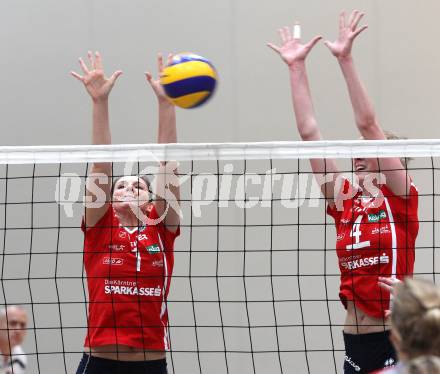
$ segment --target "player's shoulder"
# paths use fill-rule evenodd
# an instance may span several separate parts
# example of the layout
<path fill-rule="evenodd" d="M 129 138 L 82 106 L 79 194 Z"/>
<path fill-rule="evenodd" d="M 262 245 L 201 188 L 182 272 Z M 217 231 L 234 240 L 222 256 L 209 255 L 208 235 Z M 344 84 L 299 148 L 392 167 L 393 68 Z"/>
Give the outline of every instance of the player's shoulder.
<path fill-rule="evenodd" d="M 391 206 L 391 209 L 399 209 L 402 207 L 406 209 L 417 209 L 419 194 L 418 188 L 414 182 L 410 178 L 410 186 L 407 191 L 406 195 L 398 195 L 390 189 L 390 187 L 385 184 L 381 185 L 380 189 L 381 189 L 383 195 L 389 202 Z"/>

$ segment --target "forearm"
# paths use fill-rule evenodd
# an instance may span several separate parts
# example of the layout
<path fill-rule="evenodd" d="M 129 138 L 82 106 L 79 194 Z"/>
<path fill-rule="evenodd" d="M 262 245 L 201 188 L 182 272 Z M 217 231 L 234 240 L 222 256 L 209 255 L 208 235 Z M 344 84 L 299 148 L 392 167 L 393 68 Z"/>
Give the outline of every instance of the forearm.
<path fill-rule="evenodd" d="M 101 101 L 93 101 L 93 110 L 92 119 L 93 123 L 92 134 L 92 144 L 96 145 L 111 144 L 111 135 L 110 130 L 109 121 L 108 100 L 103 100 Z"/>
<path fill-rule="evenodd" d="M 317 125 L 307 74 L 304 60 L 293 64 L 289 67 L 292 101 L 297 125 L 300 136 L 304 140 L 320 140 L 321 136 Z"/>
<path fill-rule="evenodd" d="M 98 101 L 93 101 L 92 118 L 92 145 L 100 145 L 111 144 L 111 137 L 109 121 L 108 99 L 104 100 Z M 100 172 L 109 175 L 111 174 L 111 163 L 94 163 L 93 166 L 93 172 Z"/>
<path fill-rule="evenodd" d="M 372 103 L 369 98 L 365 87 L 362 82 L 358 74 L 351 56 L 342 59 L 338 59 L 348 90 L 354 113 L 356 123 L 360 131 L 361 130 L 373 126 L 377 126 L 376 117 Z"/>
<path fill-rule="evenodd" d="M 161 216 L 165 210 L 168 203 L 169 208 L 165 219 L 165 223 L 170 231 L 176 231 L 179 224 L 179 209 L 178 204 L 180 200 L 180 187 L 178 183 L 173 183 L 177 169 L 173 171 L 167 166 L 171 165 L 164 162 L 162 162 L 162 172 L 165 172 L 164 178 L 158 178 L 157 192 L 162 191 L 157 194 L 156 209 L 159 215 Z M 159 107 L 159 118 L 158 143 L 177 143 L 176 116 L 175 106 L 164 99 L 159 99 L 158 103 Z M 172 173 L 171 175 L 167 173 Z"/>
<path fill-rule="evenodd" d="M 176 143 L 177 141 L 176 119 L 176 115 L 175 106 L 165 100 L 159 99 L 159 119 L 158 138 L 157 143 Z"/>

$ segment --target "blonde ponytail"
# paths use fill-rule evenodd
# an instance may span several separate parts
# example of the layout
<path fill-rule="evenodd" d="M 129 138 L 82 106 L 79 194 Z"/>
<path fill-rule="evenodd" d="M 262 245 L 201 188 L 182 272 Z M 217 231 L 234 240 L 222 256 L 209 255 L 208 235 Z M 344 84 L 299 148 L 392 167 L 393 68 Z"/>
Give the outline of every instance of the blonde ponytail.
<path fill-rule="evenodd" d="M 399 349 L 403 352 L 410 358 L 426 355 L 440 356 L 440 289 L 431 282 L 420 279 L 413 279 L 407 278 L 405 281 L 397 286 L 392 316 L 392 320 L 393 326 L 397 331 L 400 336 L 401 340 Z"/>

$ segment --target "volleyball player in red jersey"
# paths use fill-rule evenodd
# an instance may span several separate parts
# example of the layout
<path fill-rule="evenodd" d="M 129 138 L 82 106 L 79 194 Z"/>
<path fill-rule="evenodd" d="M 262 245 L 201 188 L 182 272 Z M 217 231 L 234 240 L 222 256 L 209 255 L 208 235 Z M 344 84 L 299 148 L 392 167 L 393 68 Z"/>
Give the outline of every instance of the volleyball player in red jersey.
<path fill-rule="evenodd" d="M 85 195 L 94 202 L 86 206 L 82 227 L 85 236 L 84 247 L 84 264 L 87 275 L 89 299 L 88 332 L 85 341 L 85 351 L 77 372 L 83 374 L 122 373 L 163 374 L 167 372 L 165 354 L 169 344 L 167 332 L 168 320 L 166 300 L 168 295 L 173 267 L 173 252 L 174 240 L 179 234 L 179 211 L 167 209 L 167 202 L 162 199 L 153 201 L 149 181 L 141 176 L 123 176 L 112 183 L 112 163 L 94 163 L 91 167 Z M 89 52 L 89 67 L 80 59 L 83 76 L 72 71 L 72 75 L 83 83 L 93 102 L 93 123 L 92 136 L 93 144 L 111 144 L 108 107 L 108 98 L 114 84 L 122 72 L 117 70 L 110 78 L 105 78 L 101 55 L 97 52 L 94 56 Z M 159 117 L 158 143 L 176 143 L 176 124 L 175 107 L 168 102 L 158 81 L 147 72 L 147 79 L 158 99 Z M 168 189 L 178 201 L 179 197 L 178 185 L 158 186 L 158 190 Z M 159 74 L 163 67 L 162 57 L 158 56 Z"/>
<path fill-rule="evenodd" d="M 367 373 L 393 364 L 396 360 L 396 354 L 389 340 L 389 324 L 385 313 L 390 307 L 390 293 L 378 287 L 378 276 L 402 278 L 413 273 L 415 240 L 418 232 L 418 220 L 417 216 L 418 194 L 400 158 L 388 158 L 374 159 L 354 158 L 353 163 L 354 174 L 358 179 L 357 186 L 342 178 L 334 160 L 310 159 L 311 166 L 328 204 L 327 212 L 334 218 L 337 236 L 336 248 L 341 275 L 340 298 L 347 312 L 344 330 L 345 356 L 344 373 Z M 354 66 L 351 52 L 353 41 L 367 26 L 357 27 L 364 14 L 354 10 L 347 23 L 344 11 L 340 16 L 338 39 L 334 42 L 325 41 L 326 45 L 337 59 L 345 79 L 354 112 L 356 125 L 363 139 L 372 140 L 386 140 L 388 136 L 379 125 L 371 102 Z M 289 68 L 293 104 L 297 125 L 301 138 L 306 141 L 316 141 L 322 139 L 316 120 L 307 77 L 305 60 L 311 50 L 322 37 L 318 36 L 302 45 L 297 24 L 294 34 L 286 27 L 279 30 L 282 42 L 280 47 L 269 43 L 270 47 L 278 53 Z M 387 179 L 383 185 L 372 179 L 372 173 L 381 173 Z M 322 184 L 325 176 L 330 182 Z"/>

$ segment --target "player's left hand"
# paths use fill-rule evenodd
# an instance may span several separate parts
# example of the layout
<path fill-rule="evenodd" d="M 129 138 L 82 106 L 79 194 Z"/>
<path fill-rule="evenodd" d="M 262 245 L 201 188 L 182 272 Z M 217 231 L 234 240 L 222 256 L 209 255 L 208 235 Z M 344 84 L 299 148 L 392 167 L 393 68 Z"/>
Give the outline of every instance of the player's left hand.
<path fill-rule="evenodd" d="M 402 282 L 398 279 L 393 277 L 379 277 L 378 280 L 378 285 L 382 288 L 390 292 L 393 292 L 394 286 L 399 283 L 401 283 Z"/>
<path fill-rule="evenodd" d="M 358 27 L 359 23 L 365 14 L 357 10 L 356 10 L 351 13 L 347 24 L 345 12 L 341 12 L 339 22 L 339 35 L 336 41 L 332 42 L 328 41 L 323 42 L 329 49 L 334 56 L 339 59 L 343 59 L 347 57 L 351 56 L 351 53 L 353 42 L 358 35 L 368 28 L 367 24 L 361 27 Z"/>
<path fill-rule="evenodd" d="M 400 283 L 402 282 L 398 279 L 393 277 L 379 277 L 378 280 L 378 285 L 382 288 L 391 293 L 394 291 L 394 288 L 396 284 Z M 391 316 L 392 311 L 390 310 L 385 310 L 384 315 L 386 320 L 387 319 Z"/>
<path fill-rule="evenodd" d="M 157 97 L 159 101 L 165 101 L 170 103 L 167 98 L 164 90 L 160 82 L 160 77 L 163 71 L 164 67 L 163 57 L 161 53 L 159 53 L 157 57 L 158 72 L 159 76 L 156 80 L 150 72 L 146 72 L 145 75 L 148 82 L 152 88 Z M 167 60 L 167 64 L 171 63 L 173 55 L 169 53 Z"/>

